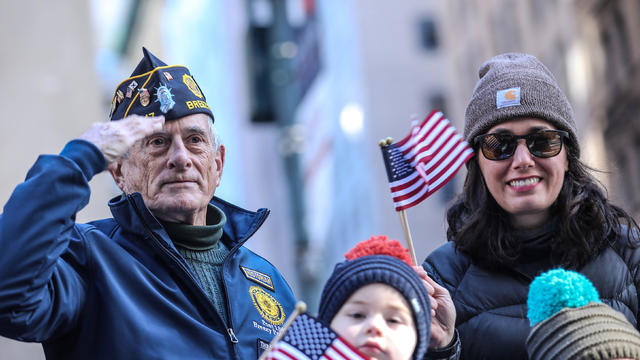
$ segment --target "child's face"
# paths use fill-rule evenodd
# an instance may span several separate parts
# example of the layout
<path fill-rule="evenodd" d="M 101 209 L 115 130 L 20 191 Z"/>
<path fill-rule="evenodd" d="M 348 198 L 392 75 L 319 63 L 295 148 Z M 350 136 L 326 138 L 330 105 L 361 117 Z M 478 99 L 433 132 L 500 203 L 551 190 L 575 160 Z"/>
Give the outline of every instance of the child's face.
<path fill-rule="evenodd" d="M 375 359 L 402 360 L 410 359 L 417 343 L 417 334 L 413 320 L 412 313 L 407 302 L 400 292 L 388 285 L 377 283 L 367 285 L 357 290 L 343 305 L 332 320 L 330 326 L 341 336 L 365 354 Z"/>

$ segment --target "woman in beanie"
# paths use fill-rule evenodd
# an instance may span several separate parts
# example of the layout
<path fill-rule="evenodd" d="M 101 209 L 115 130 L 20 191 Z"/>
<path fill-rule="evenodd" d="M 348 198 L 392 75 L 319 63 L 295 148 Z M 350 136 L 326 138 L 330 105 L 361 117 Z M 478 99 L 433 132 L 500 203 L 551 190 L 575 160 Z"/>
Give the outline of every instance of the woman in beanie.
<path fill-rule="evenodd" d="M 460 347 L 458 337 L 454 336 L 451 344 L 444 348 L 427 352 L 431 339 L 432 310 L 430 297 L 423 281 L 411 264 L 411 259 L 407 251 L 398 241 L 379 236 L 360 243 L 345 255 L 346 261 L 338 263 L 323 289 L 319 308 L 318 319 L 330 325 L 333 330 L 363 353 L 373 359 L 403 360 L 442 359 L 458 359 Z"/>
<path fill-rule="evenodd" d="M 529 332 L 526 301 L 529 283 L 540 273 L 558 266 L 579 271 L 587 276 L 598 290 L 604 302 L 623 314 L 633 326 L 638 327 L 639 262 L 638 225 L 626 212 L 609 202 L 605 193 L 579 160 L 580 150 L 572 108 L 549 70 L 536 58 L 527 54 L 508 53 L 496 56 L 481 66 L 477 83 L 465 114 L 465 139 L 474 146 L 477 155 L 467 163 L 467 175 L 463 191 L 447 212 L 449 242 L 430 254 L 422 265 L 428 273 L 451 292 L 457 313 L 456 326 L 462 342 L 462 357 L 472 359 L 527 359 L 525 341 Z"/>

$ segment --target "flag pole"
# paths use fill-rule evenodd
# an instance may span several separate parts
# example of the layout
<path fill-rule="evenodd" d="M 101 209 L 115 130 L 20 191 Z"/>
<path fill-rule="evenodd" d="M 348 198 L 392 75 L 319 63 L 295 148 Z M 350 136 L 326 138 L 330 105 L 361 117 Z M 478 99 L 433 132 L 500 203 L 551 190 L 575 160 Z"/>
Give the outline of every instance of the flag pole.
<path fill-rule="evenodd" d="M 273 347 L 276 343 L 280 341 L 297 316 L 305 312 L 307 308 L 306 303 L 302 301 L 298 301 L 295 306 L 294 311 L 290 315 L 285 323 L 278 333 L 270 343 L 269 348 L 264 351 L 261 355 L 258 360 L 265 360 Z"/>
<path fill-rule="evenodd" d="M 402 210 L 398 212 L 400 219 L 404 235 L 414 266 L 417 266 L 418 264 L 413 245 L 412 238 L 406 214 L 406 210 Z"/>

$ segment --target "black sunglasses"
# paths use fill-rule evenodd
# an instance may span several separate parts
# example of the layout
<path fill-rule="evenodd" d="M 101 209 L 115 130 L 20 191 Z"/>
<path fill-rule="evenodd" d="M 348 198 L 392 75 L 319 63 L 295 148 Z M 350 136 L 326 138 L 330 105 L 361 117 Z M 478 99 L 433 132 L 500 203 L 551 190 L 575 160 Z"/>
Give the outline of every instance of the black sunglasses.
<path fill-rule="evenodd" d="M 483 155 L 490 160 L 504 160 L 510 158 L 516 150 L 519 139 L 525 139 L 526 145 L 531 154 L 540 158 L 548 158 L 553 157 L 559 154 L 562 148 L 563 138 L 568 137 L 568 132 L 560 130 L 541 130 L 525 135 L 515 135 L 507 133 L 490 133 L 477 136 L 474 140 L 474 145 L 480 145 Z"/>

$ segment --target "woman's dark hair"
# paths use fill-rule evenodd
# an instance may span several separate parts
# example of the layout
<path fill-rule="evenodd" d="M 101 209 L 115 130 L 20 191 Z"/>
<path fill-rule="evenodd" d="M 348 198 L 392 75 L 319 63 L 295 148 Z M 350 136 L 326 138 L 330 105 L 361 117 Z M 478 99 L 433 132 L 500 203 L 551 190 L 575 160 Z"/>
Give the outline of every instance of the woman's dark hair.
<path fill-rule="evenodd" d="M 551 249 L 552 258 L 560 265 L 570 268 L 579 268 L 593 258 L 616 239 L 625 230 L 630 246 L 638 247 L 638 226 L 634 219 L 621 208 L 609 202 L 603 189 L 588 170 L 593 170 L 579 160 L 575 150 L 566 145 L 569 169 L 565 174 L 563 185 L 557 199 L 551 207 L 551 215 L 557 222 L 557 235 L 552 238 Z M 477 159 L 477 155 L 466 164 L 468 171 L 463 191 L 447 211 L 448 228 L 447 233 L 448 239 L 455 242 L 456 248 L 472 257 L 476 261 L 488 267 L 498 267 L 512 264 L 519 258 L 520 244 L 513 234 L 514 229 L 509 220 L 509 216 L 497 203 L 486 187 Z"/>

